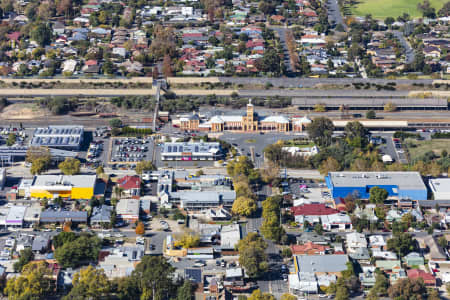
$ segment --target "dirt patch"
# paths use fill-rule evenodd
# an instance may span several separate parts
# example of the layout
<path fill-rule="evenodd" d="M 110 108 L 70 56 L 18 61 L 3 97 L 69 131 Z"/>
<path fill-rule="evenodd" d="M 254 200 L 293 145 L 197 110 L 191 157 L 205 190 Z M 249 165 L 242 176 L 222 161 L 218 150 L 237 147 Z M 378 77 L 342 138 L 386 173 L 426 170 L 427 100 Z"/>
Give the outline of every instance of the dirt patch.
<path fill-rule="evenodd" d="M 13 104 L 6 106 L 0 114 L 0 119 L 33 119 L 44 116 L 45 112 L 45 111 L 39 108 L 38 108 L 36 104 L 26 103 L 15 103 L 17 104 Z"/>

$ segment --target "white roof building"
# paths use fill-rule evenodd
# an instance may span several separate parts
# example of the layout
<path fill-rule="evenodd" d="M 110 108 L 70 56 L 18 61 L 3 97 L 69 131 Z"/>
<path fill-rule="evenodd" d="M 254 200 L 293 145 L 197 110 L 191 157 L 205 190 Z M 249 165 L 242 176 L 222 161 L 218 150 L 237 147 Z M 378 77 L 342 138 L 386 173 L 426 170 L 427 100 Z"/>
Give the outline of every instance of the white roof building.
<path fill-rule="evenodd" d="M 24 217 L 25 215 L 26 207 L 24 206 L 17 206 L 13 205 L 15 206 L 11 206 L 6 217 L 6 226 L 22 226 Z"/>
<path fill-rule="evenodd" d="M 429 186 L 434 196 L 434 200 L 450 200 L 450 178 L 438 178 L 434 179 L 430 179 L 429 182 Z"/>
<path fill-rule="evenodd" d="M 130 199 L 120 199 L 118 203 L 117 202 L 116 211 L 118 216 L 125 220 L 135 220 L 139 219 L 140 200 L 136 199 Z"/>
<path fill-rule="evenodd" d="M 369 236 L 369 243 L 371 248 L 382 248 L 386 247 L 386 241 L 384 237 L 385 236 L 379 235 L 373 235 Z"/>
<path fill-rule="evenodd" d="M 367 248 L 367 241 L 365 235 L 361 233 L 353 232 L 352 233 L 348 233 L 346 237 L 347 247 L 349 252 L 354 252 L 359 248 Z"/>

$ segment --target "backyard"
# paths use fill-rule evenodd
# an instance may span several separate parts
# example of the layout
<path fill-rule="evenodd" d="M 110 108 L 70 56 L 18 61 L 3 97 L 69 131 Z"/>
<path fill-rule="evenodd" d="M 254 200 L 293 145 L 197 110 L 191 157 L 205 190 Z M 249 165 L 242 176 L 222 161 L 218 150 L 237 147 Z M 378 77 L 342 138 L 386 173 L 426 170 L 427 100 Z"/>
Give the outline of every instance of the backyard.
<path fill-rule="evenodd" d="M 387 17 L 393 17 L 395 18 L 402 15 L 404 12 L 415 18 L 418 17 L 422 17 L 421 13 L 417 8 L 417 4 L 424 1 L 420 0 L 359 0 L 356 4 L 352 6 L 351 10 L 354 15 L 363 17 L 369 14 L 371 14 L 373 18 L 379 19 L 383 19 L 383 20 Z M 435 8 L 437 12 L 441 8 L 442 8 L 446 0 L 430 0 L 431 6 Z"/>

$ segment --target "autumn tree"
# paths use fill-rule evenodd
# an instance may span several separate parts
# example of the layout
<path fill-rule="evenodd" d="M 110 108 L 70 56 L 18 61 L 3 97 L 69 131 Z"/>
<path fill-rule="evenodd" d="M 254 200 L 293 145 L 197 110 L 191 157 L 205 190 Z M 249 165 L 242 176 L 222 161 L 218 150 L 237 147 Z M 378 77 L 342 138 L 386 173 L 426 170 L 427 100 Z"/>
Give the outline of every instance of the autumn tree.
<path fill-rule="evenodd" d="M 82 299 L 105 299 L 110 296 L 111 289 L 111 285 L 103 269 L 98 269 L 91 266 L 86 267 L 88 268 L 83 268 L 78 272 L 74 274 L 72 282 L 72 288 L 69 294 L 64 297 L 63 300 Z"/>
<path fill-rule="evenodd" d="M 262 202 L 263 212 L 262 211 L 263 222 L 260 228 L 262 235 L 267 239 L 275 241 L 280 241 L 282 236 L 283 236 L 284 232 L 283 228 L 281 227 L 280 212 L 280 204 L 283 199 L 279 196 L 272 197 L 268 197 Z"/>
<path fill-rule="evenodd" d="M 236 215 L 245 216 L 251 216 L 257 209 L 256 201 L 254 199 L 244 196 L 239 196 L 234 202 L 232 208 L 232 213 Z"/>
<path fill-rule="evenodd" d="M 199 235 L 187 233 L 185 233 L 177 240 L 174 243 L 176 247 L 188 248 L 192 248 L 197 247 L 200 243 L 200 239 Z"/>
<path fill-rule="evenodd" d="M 149 171 L 153 171 L 157 169 L 156 168 L 151 161 L 142 161 L 138 162 L 135 169 L 136 173 L 136 174 L 140 175 L 145 172 Z"/>
<path fill-rule="evenodd" d="M 160 59 L 167 55 L 170 57 L 174 57 L 176 53 L 176 45 L 175 36 L 176 36 L 172 27 L 164 27 L 161 25 L 156 25 L 153 32 L 153 37 L 154 37 L 150 46 L 150 52 L 156 59 Z"/>
<path fill-rule="evenodd" d="M 162 71 L 163 74 L 165 78 L 170 77 L 173 75 L 172 70 L 171 63 L 171 59 L 169 55 L 165 55 L 163 60 Z"/>
<path fill-rule="evenodd" d="M 60 0 L 57 6 L 57 13 L 60 15 L 64 14 L 67 17 L 71 15 L 72 15 L 72 1 L 70 0 Z"/>
<path fill-rule="evenodd" d="M 71 229 L 72 223 L 70 220 L 65 222 L 64 221 L 63 232 L 69 232 L 73 231 Z"/>
<path fill-rule="evenodd" d="M 145 227 L 143 223 L 144 222 L 139 221 L 136 227 L 135 232 L 138 235 L 144 235 L 145 233 Z"/>
<path fill-rule="evenodd" d="M 23 267 L 21 275 L 17 277 L 13 277 L 8 280 L 4 293 L 8 296 L 8 299 L 46 299 L 52 295 L 54 290 L 54 281 L 52 278 L 52 273 L 50 268 L 48 268 L 48 264 L 44 261 L 37 262 L 31 262 Z"/>
<path fill-rule="evenodd" d="M 100 166 L 96 168 L 96 173 L 97 175 L 101 175 L 104 174 L 104 170 L 103 166 Z"/>
<path fill-rule="evenodd" d="M 80 164 L 81 164 L 79 160 L 75 158 L 66 158 L 65 160 L 58 165 L 58 167 L 62 172 L 63 174 L 68 175 L 74 175 L 79 173 L 80 171 Z"/>
<path fill-rule="evenodd" d="M 251 295 L 246 299 L 249 300 L 276 300 L 276 299 L 272 294 L 268 293 L 262 293 L 260 289 L 256 289 L 258 290 L 254 290 Z M 293 298 L 287 298 L 283 299 L 282 297 L 282 300 L 290 300 Z"/>
<path fill-rule="evenodd" d="M 341 165 L 339 163 L 336 159 L 332 157 L 328 157 L 325 161 L 322 162 L 319 168 L 319 172 L 323 175 L 327 175 L 330 172 L 338 171 L 341 169 Z"/>
<path fill-rule="evenodd" d="M 411 279 L 407 278 L 405 279 L 401 279 L 397 280 L 395 284 L 388 288 L 388 294 L 391 299 L 403 299 L 422 300 L 426 299 L 427 292 L 426 287 L 424 283 L 422 278 L 416 279 Z"/>
<path fill-rule="evenodd" d="M 51 162 L 52 157 L 51 156 L 50 151 L 48 148 L 44 147 L 29 147 L 27 151 L 26 158 L 26 162 L 31 163 L 32 165 L 30 171 L 30 173 L 34 175 L 36 174 L 40 174 L 44 172 L 49 169 Z"/>

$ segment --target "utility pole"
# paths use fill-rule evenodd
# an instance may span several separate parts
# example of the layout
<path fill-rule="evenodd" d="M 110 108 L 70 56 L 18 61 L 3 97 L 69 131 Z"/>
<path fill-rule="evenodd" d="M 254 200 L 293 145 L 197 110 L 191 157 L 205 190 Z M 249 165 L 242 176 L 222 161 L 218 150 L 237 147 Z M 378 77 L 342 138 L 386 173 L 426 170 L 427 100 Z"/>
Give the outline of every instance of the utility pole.
<path fill-rule="evenodd" d="M 156 98 L 154 110 L 153 121 L 152 128 L 153 132 L 156 132 L 156 120 L 158 113 L 160 97 L 161 82 L 158 79 L 156 82 L 156 91 L 155 98 Z"/>

